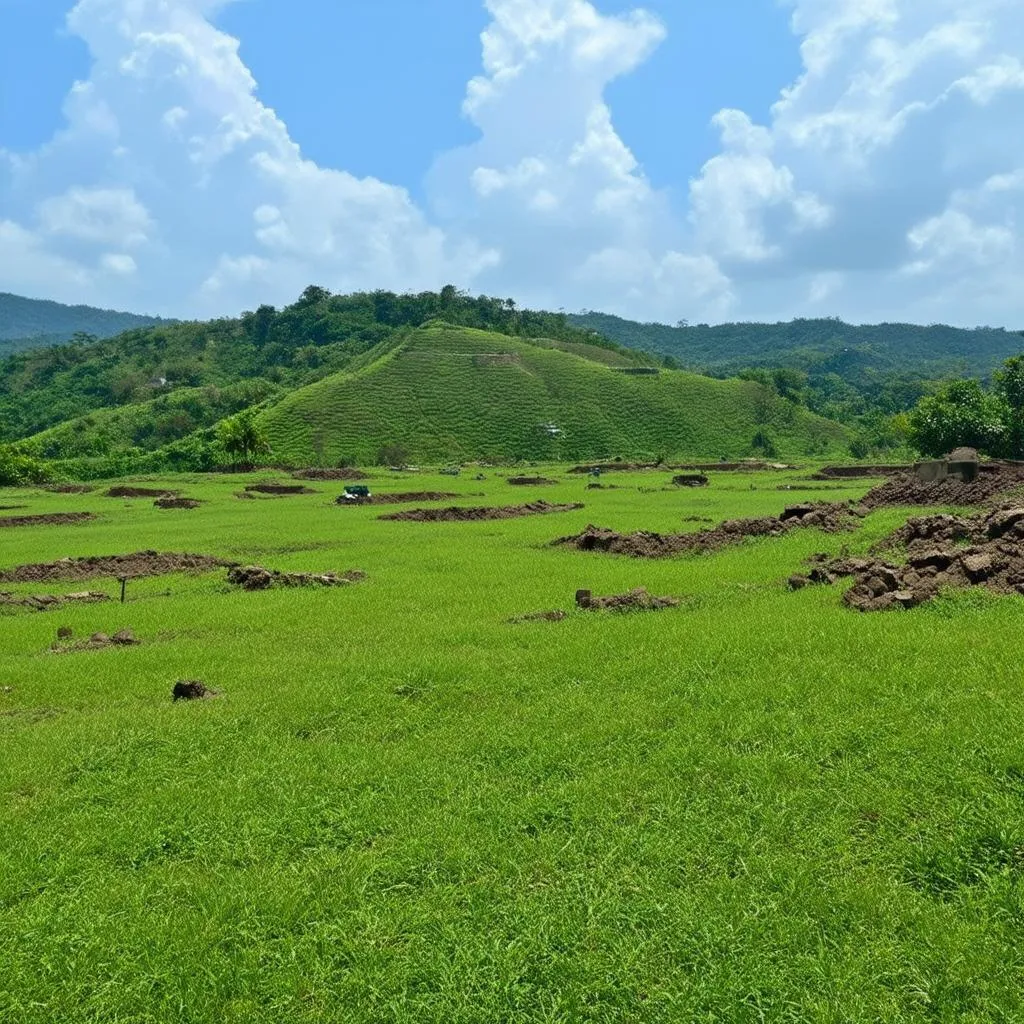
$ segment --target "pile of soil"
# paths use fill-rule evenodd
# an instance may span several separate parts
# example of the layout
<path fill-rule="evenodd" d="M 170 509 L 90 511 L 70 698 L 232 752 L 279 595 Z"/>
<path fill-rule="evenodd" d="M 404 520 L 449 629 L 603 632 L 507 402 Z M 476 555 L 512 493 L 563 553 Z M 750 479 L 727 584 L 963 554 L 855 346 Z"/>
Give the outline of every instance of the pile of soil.
<path fill-rule="evenodd" d="M 673 477 L 672 483 L 678 486 L 689 487 L 705 487 L 709 485 L 709 478 L 700 472 L 695 474 L 683 474 Z"/>
<path fill-rule="evenodd" d="M 49 649 L 54 653 L 70 653 L 97 650 L 113 647 L 122 647 L 137 646 L 140 642 L 135 636 L 131 629 L 122 629 L 112 635 L 99 632 L 92 634 L 88 639 L 80 641 L 74 641 L 70 639 L 70 631 L 66 630 L 59 631 L 57 640 Z"/>
<path fill-rule="evenodd" d="M 586 490 L 608 490 L 621 489 L 618 485 L 607 484 L 609 485 L 593 482 L 586 486 Z"/>
<path fill-rule="evenodd" d="M 938 481 L 924 482 L 913 473 L 904 473 L 894 476 L 868 493 L 862 501 L 863 506 L 871 509 L 887 506 L 921 506 L 936 505 L 969 506 L 989 503 L 1007 492 L 1024 485 L 1024 465 L 1007 463 L 981 463 L 978 475 L 974 480 L 967 482 L 951 476 Z"/>
<path fill-rule="evenodd" d="M 349 468 L 322 469 L 316 468 L 309 468 L 296 471 L 292 475 L 294 479 L 329 481 L 333 480 L 348 481 L 358 481 L 370 479 L 370 475 L 357 469 Z"/>
<path fill-rule="evenodd" d="M 380 516 L 380 520 L 425 522 L 502 520 L 520 517 L 574 511 L 582 509 L 583 505 L 579 503 L 567 504 L 551 504 L 541 501 L 518 506 L 498 507 L 453 507 L 437 509 L 417 509 Z"/>
<path fill-rule="evenodd" d="M 571 474 L 584 475 L 597 472 L 634 471 L 642 471 L 660 468 L 659 464 L 651 463 L 612 462 L 614 463 L 607 463 L 583 465 L 575 466 L 567 471 Z"/>
<path fill-rule="evenodd" d="M 84 494 L 93 492 L 94 488 L 86 485 L 66 483 L 68 484 L 49 484 L 41 485 L 41 489 L 47 491 L 54 493 L 69 494 Z"/>
<path fill-rule="evenodd" d="M 854 577 L 854 585 L 844 596 L 845 604 L 862 611 L 875 611 L 898 607 L 911 608 L 931 600 L 942 590 L 953 587 L 983 586 L 997 593 L 1024 593 L 1024 507 L 1009 506 L 971 518 L 941 515 L 914 518 L 894 533 L 881 546 L 904 548 L 906 556 L 905 565 L 874 557 L 829 559 L 825 556 L 814 556 L 815 568 L 808 574 L 797 574 L 790 578 L 790 586 L 795 590 L 811 584 L 831 584 L 842 578 Z"/>
<path fill-rule="evenodd" d="M 104 496 L 112 498 L 161 498 L 174 497 L 179 493 L 175 490 L 143 488 L 127 486 L 115 486 L 105 492 Z"/>
<path fill-rule="evenodd" d="M 622 612 L 627 611 L 649 610 L 650 611 L 676 607 L 681 603 L 678 599 L 667 597 L 657 597 L 650 595 L 645 588 L 636 588 L 625 594 L 602 597 L 594 597 L 589 590 L 581 590 L 576 592 L 576 606 L 584 610 L 605 610 Z"/>
<path fill-rule="evenodd" d="M 22 565 L 0 573 L 0 582 L 25 583 L 87 580 L 101 577 L 126 578 L 152 577 L 176 573 L 204 573 L 220 567 L 238 564 L 208 556 L 193 554 L 159 553 L 155 551 L 144 551 L 130 554 L 61 559 L 55 562 Z"/>
<path fill-rule="evenodd" d="M 0 517 L 0 528 L 7 528 L 46 525 L 66 525 L 90 521 L 97 518 L 95 514 L 86 512 L 77 513 L 58 513 L 39 515 Z"/>
<path fill-rule="evenodd" d="M 314 494 L 319 492 L 301 485 L 291 485 L 283 484 L 264 483 L 251 485 L 245 487 L 245 492 L 250 493 L 256 493 L 272 495 L 291 495 Z"/>
<path fill-rule="evenodd" d="M 173 497 L 171 498 L 162 498 L 158 499 L 154 502 L 154 506 L 161 509 L 194 509 L 199 507 L 203 503 L 196 499 L 181 497 Z"/>
<path fill-rule="evenodd" d="M 530 486 L 555 485 L 559 481 L 536 476 L 521 476 L 519 477 L 510 477 L 507 482 L 511 485 L 518 486 Z"/>
<path fill-rule="evenodd" d="M 53 610 L 68 604 L 80 604 L 105 602 L 110 600 L 109 596 L 103 593 L 87 592 L 62 595 L 18 595 L 0 592 L 0 607 L 11 607 L 34 611 L 46 611 Z"/>
<path fill-rule="evenodd" d="M 174 685 L 172 692 L 172 701 L 206 699 L 219 696 L 219 691 L 208 688 L 202 681 L 194 680 L 179 680 Z"/>
<path fill-rule="evenodd" d="M 439 501 L 457 498 L 457 494 L 445 492 L 407 492 L 404 493 L 376 494 L 364 497 L 358 496 L 351 497 L 339 496 L 334 503 L 341 506 L 360 505 L 386 505 L 412 503 L 423 501 Z"/>
<path fill-rule="evenodd" d="M 272 570 L 259 566 L 235 566 L 228 570 L 227 581 L 248 591 L 256 591 L 279 587 L 293 588 L 298 587 L 323 586 L 330 587 L 343 586 L 366 579 L 366 574 L 357 570 L 351 570 L 344 573 L 327 573 L 321 574 L 299 573 L 289 573 Z"/>
<path fill-rule="evenodd" d="M 708 553 L 739 543 L 749 537 L 771 537 L 780 536 L 795 528 L 813 527 L 829 533 L 852 530 L 863 512 L 847 505 L 826 503 L 789 506 L 779 517 L 732 520 L 713 528 L 690 533 L 666 535 L 644 531 L 623 535 L 611 530 L 591 525 L 578 535 L 559 539 L 553 544 L 573 547 L 581 551 L 597 551 L 639 558 L 662 558 L 684 553 Z"/>
<path fill-rule="evenodd" d="M 815 480 L 851 479 L 894 475 L 908 473 L 914 468 L 906 463 L 897 465 L 880 465 L 826 466 L 810 477 Z"/>

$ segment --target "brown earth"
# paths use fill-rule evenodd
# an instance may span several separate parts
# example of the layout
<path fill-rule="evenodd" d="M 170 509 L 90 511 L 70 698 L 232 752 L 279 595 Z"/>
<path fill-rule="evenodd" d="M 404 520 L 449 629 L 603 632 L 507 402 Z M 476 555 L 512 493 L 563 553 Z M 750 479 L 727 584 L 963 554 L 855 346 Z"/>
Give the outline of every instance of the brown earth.
<path fill-rule="evenodd" d="M 406 492 L 404 493 L 376 494 L 366 497 L 351 497 L 347 498 L 343 495 L 335 499 L 335 504 L 342 506 L 357 505 L 386 505 L 412 503 L 423 501 L 439 501 L 457 498 L 457 494 L 445 492 Z"/>
<path fill-rule="evenodd" d="M 19 608 L 34 611 L 46 611 L 53 610 L 68 604 L 74 604 L 97 603 L 109 601 L 111 597 L 102 593 L 89 592 L 60 595 L 19 595 L 0 592 L 0 608 L 5 607 Z"/>
<path fill-rule="evenodd" d="M 659 464 L 651 463 L 614 462 L 610 463 L 591 464 L 575 466 L 567 471 L 571 474 L 583 475 L 595 472 L 639 471 L 663 468 Z"/>
<path fill-rule="evenodd" d="M 618 485 L 604 484 L 593 482 L 586 485 L 586 490 L 606 490 L 621 489 Z"/>
<path fill-rule="evenodd" d="M 529 486 L 554 485 L 559 482 L 556 480 L 548 479 L 538 476 L 521 476 L 519 477 L 510 477 L 507 482 L 511 485 L 518 486 Z"/>
<path fill-rule="evenodd" d="M 654 597 L 644 588 L 636 588 L 625 594 L 602 597 L 594 597 L 589 590 L 577 590 L 575 601 L 578 608 L 585 610 L 633 611 L 640 610 L 662 610 L 668 608 L 676 607 L 681 603 L 678 599 L 667 597 Z"/>
<path fill-rule="evenodd" d="M 901 607 L 910 608 L 931 600 L 944 589 L 983 586 L 997 593 L 1024 593 L 1024 507 L 1011 505 L 969 518 L 939 515 L 912 518 L 875 549 L 904 550 L 906 562 L 898 563 L 873 556 L 858 558 L 813 557 L 815 567 L 809 574 L 797 574 L 790 578 L 790 588 L 797 589 L 812 584 L 832 584 L 842 578 L 854 577 L 854 585 L 844 596 L 844 603 L 863 612 Z"/>
<path fill-rule="evenodd" d="M 84 512 L 77 513 L 55 513 L 43 515 L 0 517 L 0 528 L 8 528 L 47 525 L 66 525 L 91 521 L 97 518 L 94 513 Z"/>
<path fill-rule="evenodd" d="M 209 556 L 195 554 L 161 553 L 153 551 L 144 551 L 131 554 L 66 558 L 55 562 L 22 565 L 0 573 L 0 582 L 26 583 L 87 580 L 101 577 L 132 578 L 151 577 L 176 573 L 206 573 L 216 568 L 238 564 Z"/>
<path fill-rule="evenodd" d="M 890 476 L 909 473 L 914 468 L 907 464 L 891 464 L 883 465 L 826 466 L 810 477 L 814 480 L 824 480 L 847 479 L 883 476 Z"/>
<path fill-rule="evenodd" d="M 209 688 L 201 681 L 195 680 L 179 680 L 174 685 L 172 692 L 172 701 L 204 699 L 219 696 L 219 692 Z"/>
<path fill-rule="evenodd" d="M 296 471 L 291 474 L 293 478 L 303 480 L 316 480 L 327 481 L 331 480 L 356 481 L 371 479 L 370 475 L 357 469 L 349 468 L 323 469 L 309 468 Z"/>
<path fill-rule="evenodd" d="M 120 647 L 137 646 L 140 642 L 135 636 L 131 629 L 122 629 L 112 635 L 99 632 L 92 634 L 87 640 L 73 641 L 70 637 L 70 631 L 64 630 L 58 631 L 58 639 L 50 648 L 51 652 L 61 654 L 104 649 L 112 647 Z"/>
<path fill-rule="evenodd" d="M 708 553 L 739 543 L 749 537 L 780 536 L 795 528 L 812 527 L 831 533 L 853 530 L 860 511 L 843 504 L 802 504 L 788 507 L 779 517 L 727 521 L 714 528 L 689 533 L 666 535 L 644 531 L 623 535 L 608 529 L 590 525 L 581 534 L 559 539 L 553 544 L 574 547 L 581 551 L 598 551 L 640 558 L 662 558 L 684 553 Z"/>
<path fill-rule="evenodd" d="M 173 497 L 171 498 L 162 498 L 158 499 L 154 502 L 154 506 L 161 509 L 192 509 L 200 507 L 202 502 L 196 499 L 181 497 Z"/>
<path fill-rule="evenodd" d="M 1014 489 L 1024 485 L 1024 465 L 1008 463 L 981 463 L 977 477 L 968 483 L 954 477 L 948 477 L 940 481 L 923 482 L 912 473 L 903 473 L 892 477 L 869 492 L 861 502 L 869 510 L 885 506 L 917 506 L 940 505 L 965 506 L 986 504 Z"/>
<path fill-rule="evenodd" d="M 564 621 L 568 617 L 568 613 L 563 610 L 553 610 L 531 613 L 517 616 L 508 620 L 509 623 L 514 624 L 539 621 L 556 622 Z"/>
<path fill-rule="evenodd" d="M 522 505 L 497 508 L 489 507 L 453 507 L 437 509 L 417 509 L 380 516 L 380 520 L 425 522 L 502 520 L 534 515 L 548 514 L 578 510 L 584 507 L 581 503 L 565 504 L 551 504 L 541 501 Z"/>
<path fill-rule="evenodd" d="M 357 570 L 352 570 L 342 573 L 313 574 L 309 573 L 289 573 L 272 570 L 259 566 L 235 566 L 228 570 L 228 582 L 250 591 L 266 590 L 276 586 L 289 588 L 317 586 L 333 587 L 346 585 L 364 580 L 367 574 Z"/>
<path fill-rule="evenodd" d="M 688 487 L 706 487 L 709 483 L 709 479 L 706 475 L 699 473 L 693 474 L 684 474 L 673 477 L 672 483 L 677 486 Z"/>
<path fill-rule="evenodd" d="M 270 483 L 264 483 L 251 485 L 245 487 L 245 492 L 250 493 L 256 493 L 274 495 L 289 495 L 314 494 L 319 492 L 301 485 L 276 484 Z"/>
<path fill-rule="evenodd" d="M 178 494 L 177 490 L 144 488 L 125 486 L 115 486 L 104 492 L 104 496 L 112 498 L 164 498 L 173 497 Z"/>
<path fill-rule="evenodd" d="M 93 492 L 94 488 L 86 485 L 76 484 L 45 484 L 40 486 L 40 489 L 53 493 L 70 494 L 84 494 Z"/>

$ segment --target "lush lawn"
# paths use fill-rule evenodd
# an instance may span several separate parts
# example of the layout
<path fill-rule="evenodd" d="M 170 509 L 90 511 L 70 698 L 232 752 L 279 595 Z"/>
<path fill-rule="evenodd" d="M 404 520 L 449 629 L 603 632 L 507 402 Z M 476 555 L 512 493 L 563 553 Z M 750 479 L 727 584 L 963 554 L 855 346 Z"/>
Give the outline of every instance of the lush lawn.
<path fill-rule="evenodd" d="M 471 505 L 583 499 L 582 512 L 469 525 L 378 522 L 382 508 L 334 508 L 340 484 L 312 484 L 321 494 L 254 502 L 234 498 L 247 478 L 179 478 L 172 485 L 209 502 L 194 512 L 157 511 L 150 502 L 0 490 L 0 504 L 27 504 L 26 512 L 97 510 L 102 519 L 82 526 L 0 530 L 0 565 L 148 548 L 216 554 L 284 569 L 365 569 L 370 579 L 347 589 L 245 593 L 228 589 L 222 573 L 134 582 L 127 603 L 0 617 L 0 1021 L 22 1024 L 367 1022 L 1008 1021 L 1023 1021 L 1024 741 L 1020 639 L 1024 602 L 966 594 L 907 612 L 860 616 L 841 607 L 838 589 L 787 590 L 783 581 L 813 551 L 861 550 L 899 523 L 907 512 L 876 512 L 856 534 L 827 537 L 809 530 L 704 557 L 639 562 L 549 548 L 547 541 L 593 523 L 624 529 L 679 530 L 683 516 L 719 518 L 777 512 L 793 498 L 840 500 L 868 489 L 780 493 L 801 475 L 715 476 L 707 491 L 662 491 L 669 474 L 605 476 L 622 490 L 585 491 L 586 478 L 566 477 L 560 487 L 515 488 L 490 469 L 484 482 L 423 474 L 372 482 L 380 490 L 459 490 Z M 679 610 L 628 616 L 575 613 L 564 623 L 506 624 L 510 615 L 570 606 L 578 586 L 609 594 L 637 586 L 685 598 Z M 55 656 L 47 651 L 62 624 L 82 635 L 131 626 L 142 647 Z M 176 678 L 202 678 L 221 699 L 173 705 L 169 693 Z"/>

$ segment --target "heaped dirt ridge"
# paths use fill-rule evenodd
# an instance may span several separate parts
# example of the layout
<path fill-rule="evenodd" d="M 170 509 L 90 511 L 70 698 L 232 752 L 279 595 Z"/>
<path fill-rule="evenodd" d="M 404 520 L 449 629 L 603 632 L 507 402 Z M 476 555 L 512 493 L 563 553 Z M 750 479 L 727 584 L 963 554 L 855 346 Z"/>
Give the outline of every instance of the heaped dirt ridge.
<path fill-rule="evenodd" d="M 816 504 L 789 505 L 780 516 L 727 521 L 713 528 L 687 533 L 665 535 L 644 531 L 623 535 L 609 529 L 590 525 L 580 534 L 555 540 L 554 545 L 573 547 L 581 551 L 596 551 L 638 558 L 663 558 L 685 553 L 705 553 L 743 542 L 747 538 L 780 536 L 796 528 L 815 528 L 831 533 L 853 530 L 864 514 L 862 510 L 843 504 L 828 503 Z"/>
<path fill-rule="evenodd" d="M 22 595 L 0 592 L 0 608 L 4 607 L 17 608 L 32 611 L 47 611 L 54 610 L 69 604 L 73 605 L 105 602 L 111 600 L 108 594 L 94 592 L 86 592 L 61 595 L 40 594 L 36 595 Z"/>
<path fill-rule="evenodd" d="M 228 572 L 228 582 L 250 592 L 275 588 L 291 588 L 321 586 L 326 587 L 346 586 L 366 579 L 366 574 L 358 570 L 351 570 L 341 573 L 321 573 L 283 572 L 276 570 L 271 570 L 261 566 L 233 566 Z"/>
<path fill-rule="evenodd" d="M 969 518 L 943 514 L 912 518 L 873 550 L 877 553 L 889 549 L 905 552 L 904 564 L 873 556 L 857 558 L 813 556 L 814 568 L 808 573 L 791 576 L 789 583 L 794 590 L 813 584 L 832 584 L 843 578 L 854 577 L 854 585 L 844 594 L 844 603 L 863 612 L 901 607 L 910 608 L 929 601 L 944 589 L 983 586 L 997 594 L 1024 593 L 1024 507 L 1010 505 Z"/>
<path fill-rule="evenodd" d="M 283 496 L 320 493 L 313 489 L 308 488 L 303 485 L 271 483 L 259 483 L 245 486 L 245 492 Z"/>
<path fill-rule="evenodd" d="M 448 492 L 425 492 L 412 492 L 381 494 L 375 494 L 368 496 L 348 496 L 342 495 L 335 499 L 335 504 L 342 506 L 388 505 L 432 501 L 439 501 L 455 499 L 460 495 Z"/>
<path fill-rule="evenodd" d="M 596 597 L 588 590 L 578 590 L 574 601 L 579 609 L 590 611 L 599 611 L 604 610 L 621 612 L 630 611 L 651 611 L 677 607 L 680 603 L 679 599 L 668 597 L 654 597 L 643 587 L 632 590 L 624 594 Z"/>
<path fill-rule="evenodd" d="M 116 578 L 139 578 L 181 573 L 206 573 L 220 567 L 232 566 L 238 564 L 210 556 L 186 553 L 159 553 L 155 551 L 144 551 L 136 553 L 105 556 L 92 556 L 62 559 L 55 562 L 28 564 L 0 572 L 0 582 L 21 583 L 80 581 L 105 577 Z"/>
<path fill-rule="evenodd" d="M 580 510 L 584 507 L 581 503 L 563 504 L 552 504 L 541 501 L 517 506 L 497 507 L 454 507 L 435 509 L 416 509 L 384 515 L 377 518 L 382 520 L 397 521 L 432 522 L 450 521 L 454 522 L 469 521 L 502 520 L 535 515 L 542 515 Z"/>
<path fill-rule="evenodd" d="M 509 477 L 507 480 L 508 484 L 515 486 L 542 486 L 555 485 L 559 481 L 538 476 L 518 476 L 516 477 Z"/>
<path fill-rule="evenodd" d="M 42 515 L 33 515 L 0 517 L 0 528 L 9 528 L 52 525 L 67 525 L 78 524 L 94 520 L 98 517 L 94 513 L 86 512 L 78 512 L 74 513 L 54 513 Z"/>
<path fill-rule="evenodd" d="M 370 475 L 360 470 L 352 468 L 338 468 L 330 469 L 308 468 L 295 471 L 291 474 L 293 478 L 303 480 L 335 481 L 360 481 L 370 479 Z"/>
<path fill-rule="evenodd" d="M 62 654 L 101 650 L 111 648 L 138 646 L 140 642 L 130 628 L 123 628 L 112 634 L 97 632 L 82 640 L 75 640 L 69 631 L 59 631 L 57 640 L 50 647 L 51 653 Z"/>
<path fill-rule="evenodd" d="M 899 473 L 873 489 L 863 498 L 861 504 L 870 509 L 888 506 L 961 506 L 981 505 L 995 501 L 1008 492 L 1024 486 L 1024 463 L 979 463 L 977 477 L 967 482 L 951 475 L 936 481 L 925 481 L 915 472 Z"/>
<path fill-rule="evenodd" d="M 161 509 L 194 509 L 200 507 L 202 503 L 200 500 L 183 497 L 157 499 L 154 503 L 155 507 Z"/>
<path fill-rule="evenodd" d="M 104 496 L 112 498 L 167 498 L 174 497 L 179 493 L 177 490 L 165 489 L 144 488 L 131 486 L 115 486 L 104 492 Z"/>

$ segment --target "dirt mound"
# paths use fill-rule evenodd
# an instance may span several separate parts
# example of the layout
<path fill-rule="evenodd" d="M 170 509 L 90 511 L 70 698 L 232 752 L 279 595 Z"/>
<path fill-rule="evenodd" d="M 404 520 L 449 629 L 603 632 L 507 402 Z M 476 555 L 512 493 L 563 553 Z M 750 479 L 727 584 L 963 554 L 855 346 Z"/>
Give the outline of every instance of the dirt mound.
<path fill-rule="evenodd" d="M 458 497 L 457 494 L 446 492 L 407 492 L 403 493 L 377 494 L 369 496 L 355 496 L 347 497 L 343 495 L 334 500 L 338 506 L 364 505 L 387 505 L 413 503 L 423 501 L 435 501 L 450 500 Z"/>
<path fill-rule="evenodd" d="M 0 608 L 7 607 L 35 611 L 50 611 L 69 604 L 81 604 L 105 602 L 110 600 L 109 596 L 102 593 L 90 592 L 76 593 L 64 595 L 18 595 L 0 592 Z"/>
<path fill-rule="evenodd" d="M 594 473 L 640 471 L 649 470 L 660 468 L 660 464 L 650 463 L 611 462 L 606 463 L 582 465 L 576 466 L 568 470 L 569 474 L 584 475 Z"/>
<path fill-rule="evenodd" d="M 540 515 L 579 510 L 584 507 L 581 503 L 565 504 L 552 504 L 542 501 L 517 506 L 497 507 L 453 507 L 437 509 L 417 509 L 380 516 L 380 520 L 425 522 L 502 520 L 535 515 Z"/>
<path fill-rule="evenodd" d="M 602 597 L 594 597 L 589 590 L 577 590 L 575 601 L 578 608 L 585 610 L 633 611 L 642 610 L 662 610 L 668 608 L 676 607 L 681 603 L 678 599 L 667 597 L 654 597 L 644 588 L 636 588 L 625 594 Z"/>
<path fill-rule="evenodd" d="M 104 496 L 112 498 L 163 498 L 176 496 L 179 491 L 168 489 L 156 489 L 127 486 L 115 486 L 104 492 Z"/>
<path fill-rule="evenodd" d="M 705 487 L 709 485 L 709 478 L 705 475 L 701 473 L 683 474 L 673 477 L 672 483 L 677 486 L 686 487 Z"/>
<path fill-rule="evenodd" d="M 971 518 L 941 515 L 914 518 L 890 536 L 878 548 L 904 549 L 906 561 L 900 564 L 875 557 L 830 559 L 815 555 L 816 566 L 809 574 L 797 574 L 790 578 L 790 585 L 794 590 L 812 584 L 831 584 L 842 578 L 854 577 L 854 585 L 844 596 L 844 603 L 859 610 L 872 611 L 898 607 L 911 608 L 930 600 L 944 589 L 983 586 L 997 593 L 1024 593 L 1024 507 L 1008 506 Z"/>
<path fill-rule="evenodd" d="M 0 582 L 26 583 L 87 580 L 101 577 L 124 578 L 150 577 L 178 573 L 204 573 L 220 567 L 238 564 L 209 556 L 195 554 L 159 553 L 155 551 L 144 551 L 131 554 L 69 558 L 50 563 L 25 564 L 0 573 Z"/>
<path fill-rule="evenodd" d="M 97 518 L 95 514 L 87 512 L 77 513 L 58 513 L 39 515 L 0 517 L 0 528 L 8 528 L 47 525 L 66 525 L 91 521 Z"/>
<path fill-rule="evenodd" d="M 260 484 L 249 485 L 245 487 L 245 492 L 273 495 L 291 495 L 314 494 L 318 492 L 303 485 L 296 485 L 265 483 Z"/>
<path fill-rule="evenodd" d="M 365 573 L 357 570 L 351 570 L 344 573 L 327 573 L 321 574 L 280 572 L 259 566 L 236 566 L 229 569 L 227 578 L 229 582 L 249 591 L 265 590 L 276 587 L 289 588 L 319 586 L 332 587 L 348 585 L 366 579 Z"/>
<path fill-rule="evenodd" d="M 891 478 L 868 493 L 861 502 L 869 510 L 885 506 L 978 505 L 989 503 L 1009 491 L 1024 485 L 1024 465 L 1007 463 L 981 463 L 976 479 L 965 481 L 951 475 L 939 480 L 924 481 L 914 473 L 902 473 Z"/>
<path fill-rule="evenodd" d="M 586 485 L 586 490 L 609 490 L 622 489 L 617 485 L 596 483 L 598 482 L 593 482 Z"/>
<path fill-rule="evenodd" d="M 112 647 L 126 647 L 140 645 L 139 641 L 132 630 L 124 628 L 111 635 L 99 632 L 93 634 L 87 639 L 76 641 L 71 639 L 71 630 L 63 629 L 58 631 L 58 639 L 50 648 L 51 652 L 61 654 L 105 649 Z"/>
<path fill-rule="evenodd" d="M 559 481 L 536 476 L 520 476 L 518 477 L 510 477 L 507 481 L 510 485 L 519 486 L 531 486 L 554 485 Z"/>
<path fill-rule="evenodd" d="M 514 624 L 543 621 L 550 622 L 560 622 L 568 618 L 568 613 L 563 610 L 553 610 L 531 613 L 517 616 L 508 620 L 509 623 Z"/>
<path fill-rule="evenodd" d="M 53 493 L 68 494 L 84 494 L 93 492 L 94 488 L 86 485 L 66 483 L 68 484 L 47 484 L 41 485 L 40 489 Z"/>
<path fill-rule="evenodd" d="M 330 481 L 334 480 L 347 481 L 358 481 L 370 479 L 370 475 L 357 469 L 349 468 L 323 469 L 309 468 L 296 471 L 291 474 L 293 478 L 303 480 L 311 480 Z"/>
<path fill-rule="evenodd" d="M 194 499 L 182 497 L 175 497 L 173 498 L 162 498 L 158 499 L 154 502 L 154 506 L 161 509 L 192 509 L 200 507 L 201 501 Z"/>
<path fill-rule="evenodd" d="M 912 471 L 913 466 L 906 464 L 888 465 L 862 465 L 844 466 L 840 465 L 826 466 L 809 478 L 813 480 L 851 479 L 902 474 Z"/>
<path fill-rule="evenodd" d="M 859 511 L 843 504 L 802 504 L 789 507 L 778 517 L 746 519 L 727 521 L 714 528 L 689 533 L 665 535 L 644 531 L 623 535 L 611 530 L 591 525 L 580 534 L 555 541 L 555 545 L 571 546 L 581 551 L 598 551 L 640 558 L 662 558 L 684 553 L 706 553 L 739 543 L 750 537 L 780 536 L 794 528 L 811 527 L 834 533 L 854 529 Z"/>
<path fill-rule="evenodd" d="M 209 688 L 200 680 L 179 680 L 174 685 L 172 692 L 172 701 L 205 699 L 212 698 L 220 695 L 218 691 Z"/>

